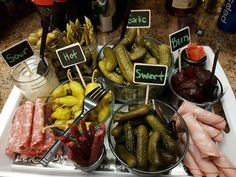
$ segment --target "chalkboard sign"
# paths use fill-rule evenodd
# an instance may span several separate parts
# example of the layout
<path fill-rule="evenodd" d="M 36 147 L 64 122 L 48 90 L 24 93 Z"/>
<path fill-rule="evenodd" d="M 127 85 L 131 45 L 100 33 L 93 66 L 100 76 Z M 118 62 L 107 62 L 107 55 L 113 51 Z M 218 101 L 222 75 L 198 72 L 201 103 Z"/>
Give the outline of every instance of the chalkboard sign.
<path fill-rule="evenodd" d="M 165 85 L 166 80 L 167 72 L 168 67 L 165 65 L 155 65 L 139 63 L 135 63 L 134 68 L 134 73 L 133 82 L 136 83 L 144 84 L 157 85 Z"/>
<path fill-rule="evenodd" d="M 169 35 L 169 38 L 172 52 L 173 52 L 189 44 L 190 42 L 190 31 L 189 27 L 186 27 Z"/>
<path fill-rule="evenodd" d="M 2 56 L 8 65 L 11 67 L 22 62 L 27 59 L 34 55 L 34 53 L 30 45 L 27 40 L 24 40 L 5 50 L 1 53 Z"/>
<path fill-rule="evenodd" d="M 127 28 L 150 28 L 151 22 L 151 11 L 149 10 L 131 10 L 131 11 L 128 21 Z"/>
<path fill-rule="evenodd" d="M 70 66 L 82 63 L 84 63 L 86 60 L 85 56 L 81 47 L 79 43 L 76 43 L 56 50 L 56 53 L 64 69 L 65 68 L 70 67 Z"/>

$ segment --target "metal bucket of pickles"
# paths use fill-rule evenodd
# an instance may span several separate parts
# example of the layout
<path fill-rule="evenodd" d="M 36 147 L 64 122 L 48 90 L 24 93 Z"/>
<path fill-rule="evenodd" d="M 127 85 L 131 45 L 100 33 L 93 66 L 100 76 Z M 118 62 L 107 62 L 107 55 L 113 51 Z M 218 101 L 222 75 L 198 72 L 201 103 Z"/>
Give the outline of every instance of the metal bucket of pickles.
<path fill-rule="evenodd" d="M 61 84 L 53 90 L 51 94 L 48 98 L 46 102 L 46 125 L 43 129 L 52 128 L 56 134 L 61 135 L 65 129 L 67 129 L 69 124 L 73 123 L 74 119 L 78 117 L 82 110 L 83 102 L 84 98 L 90 91 L 99 86 L 106 88 L 106 84 L 102 80 L 92 77 L 83 77 L 86 84 L 86 88 L 84 88 L 82 83 L 79 78 L 73 78 L 69 73 L 68 80 Z M 99 105 L 93 110 L 85 116 L 86 124 L 88 125 L 92 122 L 96 126 L 104 122 L 112 115 L 114 103 L 114 96 L 112 91 L 109 91 L 104 97 Z"/>
<path fill-rule="evenodd" d="M 133 84 L 133 66 L 136 62 L 140 63 L 155 64 L 168 65 L 168 76 L 174 67 L 173 56 L 168 45 L 162 43 L 154 38 L 137 34 L 137 29 L 129 29 L 123 39 L 119 41 L 119 38 L 115 39 L 109 42 L 99 51 L 98 58 L 98 66 L 101 76 L 105 81 L 110 89 L 114 92 L 116 100 L 124 103 L 128 100 L 141 99 L 139 100 L 145 99 L 146 91 L 146 86 L 138 84 Z M 150 85 L 149 94 L 151 98 L 157 98 L 162 93 L 166 86 L 154 86 Z"/>
<path fill-rule="evenodd" d="M 117 111 L 115 111 L 109 123 L 108 132 L 108 139 L 110 148 L 117 160 L 129 170 L 132 174 L 140 176 L 156 176 L 160 174 L 171 174 L 171 170 L 177 166 L 182 161 L 185 156 L 188 146 L 189 134 L 188 129 L 182 117 L 177 112 L 177 111 L 167 104 L 161 101 L 155 100 L 150 100 L 147 105 L 139 101 L 131 101 L 119 107 Z M 186 143 L 182 144 L 180 141 L 180 137 L 186 139 Z"/>

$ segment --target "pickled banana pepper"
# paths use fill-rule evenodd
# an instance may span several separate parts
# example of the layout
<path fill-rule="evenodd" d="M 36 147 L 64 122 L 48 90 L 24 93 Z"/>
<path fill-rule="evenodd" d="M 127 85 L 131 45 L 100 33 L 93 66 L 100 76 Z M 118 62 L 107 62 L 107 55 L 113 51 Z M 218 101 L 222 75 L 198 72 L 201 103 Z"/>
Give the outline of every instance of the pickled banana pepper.
<path fill-rule="evenodd" d="M 111 130 L 111 134 L 114 138 L 116 142 L 116 151 L 118 156 L 123 160 L 131 167 L 141 170 L 152 171 L 156 171 L 164 169 L 176 162 L 178 152 L 177 139 L 177 135 L 170 134 L 169 130 L 162 123 L 156 115 L 153 109 L 150 105 L 144 105 L 131 105 L 127 112 L 118 111 L 114 113 L 113 119 L 114 123 L 118 122 L 118 124 Z"/>
<path fill-rule="evenodd" d="M 151 64 L 156 64 L 167 65 L 167 67 L 170 67 L 172 63 L 173 57 L 169 46 L 165 44 L 160 44 L 153 39 L 146 37 L 137 34 L 137 29 L 131 28 L 127 30 L 124 38 L 122 39 L 112 48 L 107 45 L 104 48 L 100 56 L 99 67 L 104 76 L 113 82 L 122 85 L 128 85 L 133 83 L 133 66 L 135 62 Z M 120 71 L 119 73 L 116 71 Z"/>

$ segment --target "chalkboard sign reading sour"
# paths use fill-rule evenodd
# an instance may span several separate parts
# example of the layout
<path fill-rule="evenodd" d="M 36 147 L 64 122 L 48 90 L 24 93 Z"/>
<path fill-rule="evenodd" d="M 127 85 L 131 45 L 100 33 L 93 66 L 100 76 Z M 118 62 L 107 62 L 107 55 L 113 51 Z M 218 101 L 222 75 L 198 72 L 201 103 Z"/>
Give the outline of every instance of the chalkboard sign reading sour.
<path fill-rule="evenodd" d="M 128 21 L 127 28 L 150 28 L 151 22 L 151 11 L 149 10 L 131 10 L 130 15 Z"/>
<path fill-rule="evenodd" d="M 169 38 L 172 52 L 173 52 L 189 44 L 190 42 L 190 31 L 189 27 L 184 27 L 186 28 L 180 29 L 180 30 L 173 33 L 169 35 Z"/>
<path fill-rule="evenodd" d="M 2 56 L 6 62 L 10 67 L 15 66 L 15 65 L 20 63 L 34 55 L 34 53 L 30 45 L 27 40 L 24 40 L 7 49 L 1 53 Z"/>
<path fill-rule="evenodd" d="M 165 85 L 166 81 L 167 71 L 168 67 L 165 65 L 155 65 L 139 63 L 135 63 L 134 68 L 134 77 L 133 82 L 136 83 L 154 85 Z"/>
<path fill-rule="evenodd" d="M 56 53 L 60 61 L 63 68 L 66 68 L 77 64 L 84 63 L 86 60 L 85 56 L 81 47 L 79 43 L 76 43 L 56 50 Z"/>

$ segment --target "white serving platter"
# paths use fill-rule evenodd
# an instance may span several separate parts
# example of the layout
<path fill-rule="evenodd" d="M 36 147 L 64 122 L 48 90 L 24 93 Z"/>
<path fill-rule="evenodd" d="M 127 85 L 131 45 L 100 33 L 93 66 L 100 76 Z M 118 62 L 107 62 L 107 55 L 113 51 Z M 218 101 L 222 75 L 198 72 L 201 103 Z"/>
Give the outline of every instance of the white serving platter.
<path fill-rule="evenodd" d="M 56 176 L 60 177 L 65 176 L 71 177 L 76 176 L 85 177 L 90 176 L 105 177 L 103 176 L 124 177 L 132 177 L 133 175 L 127 172 L 121 172 L 115 169 L 112 171 L 96 171 L 90 174 L 84 173 L 78 170 L 75 170 L 73 165 L 66 166 L 60 163 L 57 167 L 54 166 L 44 167 L 41 165 L 21 165 L 14 163 L 12 158 L 8 157 L 5 153 L 5 149 L 10 131 L 11 126 L 11 122 L 14 116 L 16 109 L 20 103 L 23 97 L 22 93 L 18 88 L 14 86 L 4 106 L 0 115 L 0 143 L 1 141 L 0 150 L 0 176 L 11 177 L 9 176 L 28 177 L 26 176 L 35 177 L 49 177 Z M 218 61 L 216 69 L 216 75 L 222 82 L 225 93 L 221 100 L 222 106 L 230 128 L 230 132 L 224 135 L 224 141 L 220 144 L 220 148 L 226 155 L 231 162 L 236 166 L 236 153 L 235 149 L 236 145 L 236 121 L 235 117 L 236 113 L 236 100 L 233 91 L 225 74 L 219 62 Z M 162 175 L 163 177 L 167 176 L 176 177 L 189 177 L 183 170 L 181 164 L 176 167 L 170 175 Z M 211 68 L 214 58 L 214 54 L 211 48 L 207 46 L 204 46 L 208 58 L 207 63 L 207 68 Z M 110 153 L 108 145 L 106 143 L 106 147 L 108 151 L 108 155 Z"/>

